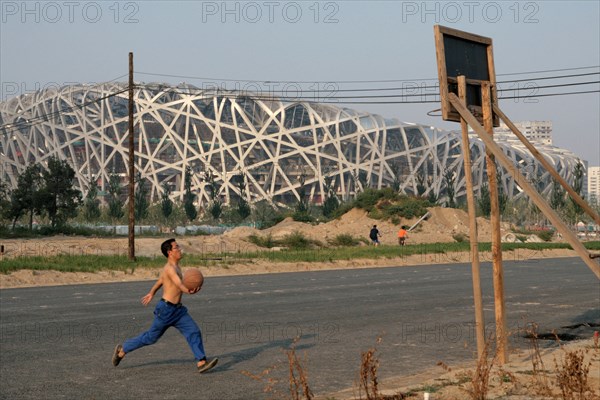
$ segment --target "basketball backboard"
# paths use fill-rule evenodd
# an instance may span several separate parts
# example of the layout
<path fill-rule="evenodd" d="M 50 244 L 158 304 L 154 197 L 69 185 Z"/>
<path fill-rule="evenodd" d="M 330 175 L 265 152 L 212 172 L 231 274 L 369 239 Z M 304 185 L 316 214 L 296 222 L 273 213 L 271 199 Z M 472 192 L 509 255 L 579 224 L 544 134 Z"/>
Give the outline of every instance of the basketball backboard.
<path fill-rule="evenodd" d="M 497 105 L 497 96 L 492 43 L 492 39 L 474 34 L 438 25 L 434 26 L 441 105 L 442 109 L 442 118 L 446 120 L 460 122 L 460 116 L 448 100 L 448 93 L 452 92 L 458 95 L 458 84 L 457 77 L 463 74 L 466 78 L 467 86 L 467 107 L 481 123 L 482 119 L 481 104 L 482 106 L 481 86 L 483 82 L 489 82 L 492 86 L 492 101 Z M 499 126 L 499 119 L 494 115 L 493 126 Z"/>

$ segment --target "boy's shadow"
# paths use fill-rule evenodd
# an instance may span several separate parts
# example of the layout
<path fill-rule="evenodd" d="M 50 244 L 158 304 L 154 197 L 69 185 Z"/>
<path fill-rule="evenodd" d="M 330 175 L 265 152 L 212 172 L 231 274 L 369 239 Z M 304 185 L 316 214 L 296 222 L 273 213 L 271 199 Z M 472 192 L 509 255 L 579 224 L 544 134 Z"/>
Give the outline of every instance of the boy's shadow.
<path fill-rule="evenodd" d="M 235 365 L 242 362 L 250 360 L 256 357 L 261 353 L 272 348 L 279 348 L 283 350 L 291 349 L 294 342 L 294 339 L 281 339 L 267 342 L 258 346 L 219 355 L 220 362 L 215 369 L 224 370 L 229 370 Z M 307 344 L 294 345 L 294 350 L 305 350 L 314 346 L 314 344 Z M 300 339 L 310 339 L 315 337 L 316 335 L 313 334 L 309 335 L 305 335 Z M 226 361 L 223 363 L 220 361 Z"/>
<path fill-rule="evenodd" d="M 219 363 L 212 371 L 218 371 L 229 370 L 236 364 L 253 359 L 263 352 L 273 348 L 279 348 L 283 350 L 291 349 L 294 339 L 282 339 L 270 341 L 250 348 L 232 352 L 216 355 L 219 359 Z M 179 358 L 173 359 L 154 361 L 127 366 L 122 369 L 131 369 L 149 366 L 164 365 L 168 365 L 189 364 L 190 358 L 183 359 Z M 294 350 L 305 350 L 314 346 L 314 344 L 307 344 L 294 345 Z M 302 340 L 314 338 L 315 334 L 301 336 Z"/>

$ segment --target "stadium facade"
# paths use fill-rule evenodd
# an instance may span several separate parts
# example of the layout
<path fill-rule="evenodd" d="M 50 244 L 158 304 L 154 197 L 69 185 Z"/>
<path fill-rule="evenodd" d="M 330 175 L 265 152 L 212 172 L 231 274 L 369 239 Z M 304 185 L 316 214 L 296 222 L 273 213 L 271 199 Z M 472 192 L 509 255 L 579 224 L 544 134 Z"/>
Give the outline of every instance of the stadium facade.
<path fill-rule="evenodd" d="M 151 200 L 157 202 L 167 184 L 173 199 L 183 199 L 186 166 L 193 168 L 192 191 L 197 194 L 199 203 L 206 204 L 211 196 L 203 172 L 212 171 L 223 202 L 230 203 L 239 196 L 238 181 L 241 172 L 247 181 L 246 199 L 252 203 L 264 200 L 276 205 L 287 204 L 307 195 L 313 203 L 321 203 L 330 187 L 344 200 L 367 187 L 394 187 L 407 194 L 436 195 L 441 201 L 445 199 L 447 185 L 452 182 L 457 200 L 466 194 L 460 134 L 328 104 L 284 100 L 251 93 L 199 89 L 190 85 L 146 84 L 135 87 L 135 135 L 136 168 L 149 183 Z M 97 180 L 102 192 L 107 192 L 109 174 L 119 174 L 125 183 L 128 169 L 128 94 L 124 83 L 107 83 L 93 86 L 76 85 L 44 90 L 10 99 L 0 104 L 0 177 L 15 188 L 18 176 L 31 162 L 45 164 L 51 155 L 67 160 L 75 170 L 79 189 L 86 193 L 90 179 Z M 498 144 L 542 194 L 549 196 L 552 185 L 551 177 L 518 141 L 500 137 Z M 578 158 L 571 152 L 540 143 L 538 149 L 570 184 Z M 476 137 L 471 135 L 472 166 L 476 193 L 486 180 L 484 144 Z M 511 197 L 523 196 L 522 191 L 508 174 L 501 173 L 503 190 Z"/>

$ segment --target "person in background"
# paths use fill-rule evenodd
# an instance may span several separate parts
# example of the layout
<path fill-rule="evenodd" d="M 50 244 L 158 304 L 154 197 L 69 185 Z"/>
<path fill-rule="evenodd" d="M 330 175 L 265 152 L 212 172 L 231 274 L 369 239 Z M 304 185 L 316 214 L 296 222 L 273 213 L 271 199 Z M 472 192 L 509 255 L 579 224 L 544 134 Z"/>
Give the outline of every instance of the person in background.
<path fill-rule="evenodd" d="M 398 241 L 400 246 L 404 246 L 405 244 L 405 242 L 408 237 L 406 226 L 403 225 L 398 232 Z"/>
<path fill-rule="evenodd" d="M 381 235 L 378 229 L 377 230 L 377 225 L 373 225 L 372 229 L 370 231 L 369 237 L 371 240 L 374 246 L 378 246 L 380 244 L 379 239 L 380 236 L 381 238 Z"/>

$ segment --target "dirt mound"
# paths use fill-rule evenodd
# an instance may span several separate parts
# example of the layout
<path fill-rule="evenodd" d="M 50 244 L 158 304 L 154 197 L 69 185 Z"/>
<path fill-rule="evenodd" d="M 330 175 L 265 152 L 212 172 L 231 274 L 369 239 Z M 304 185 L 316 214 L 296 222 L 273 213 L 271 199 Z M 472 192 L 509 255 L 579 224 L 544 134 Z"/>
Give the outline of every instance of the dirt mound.
<path fill-rule="evenodd" d="M 461 234 L 467 236 L 469 235 L 469 216 L 467 212 L 459 209 L 436 207 L 429 208 L 430 216 L 417 227 L 413 233 L 415 239 L 419 238 L 418 243 L 443 242 L 454 241 L 454 236 Z M 478 241 L 490 241 L 492 228 L 489 220 L 482 217 L 477 217 Z M 509 229 L 508 224 L 501 224 L 501 234 L 506 233 Z M 430 236 L 430 238 L 424 237 L 425 236 Z"/>
<path fill-rule="evenodd" d="M 266 229 L 262 231 L 263 235 L 271 234 L 273 238 L 280 239 L 287 235 L 291 234 L 295 232 L 299 232 L 308 237 L 312 237 L 315 236 L 315 227 L 310 224 L 301 222 L 294 221 L 291 217 L 287 217 L 282 221 L 274 226 Z"/>
<path fill-rule="evenodd" d="M 310 224 L 295 221 L 289 217 L 275 226 L 262 231 L 252 230 L 252 228 L 237 228 L 228 233 L 229 237 L 246 238 L 252 234 L 266 235 L 270 234 L 276 239 L 280 239 L 287 235 L 298 232 L 311 239 L 319 241 L 325 244 L 342 234 L 347 234 L 357 238 L 368 238 L 369 230 L 376 224 L 382 236 L 380 239 L 381 243 L 390 245 L 397 244 L 397 233 L 401 225 L 412 226 L 417 222 L 419 218 L 401 219 L 397 225 L 387 220 L 377 220 L 369 217 L 365 210 L 354 208 L 337 219 L 321 224 Z M 433 207 L 429 209 L 430 215 L 412 230 L 409 234 L 408 243 L 426 243 L 453 242 L 456 235 L 463 235 L 468 238 L 469 232 L 469 217 L 467 212 L 457 209 L 437 207 Z M 491 225 L 488 219 L 479 217 L 477 221 L 478 225 L 478 241 L 491 241 Z M 503 233 L 509 230 L 506 226 Z"/>
<path fill-rule="evenodd" d="M 233 229 L 224 233 L 223 236 L 227 238 L 240 239 L 244 239 L 252 235 L 257 235 L 261 233 L 258 229 L 251 227 L 241 226 Z"/>

